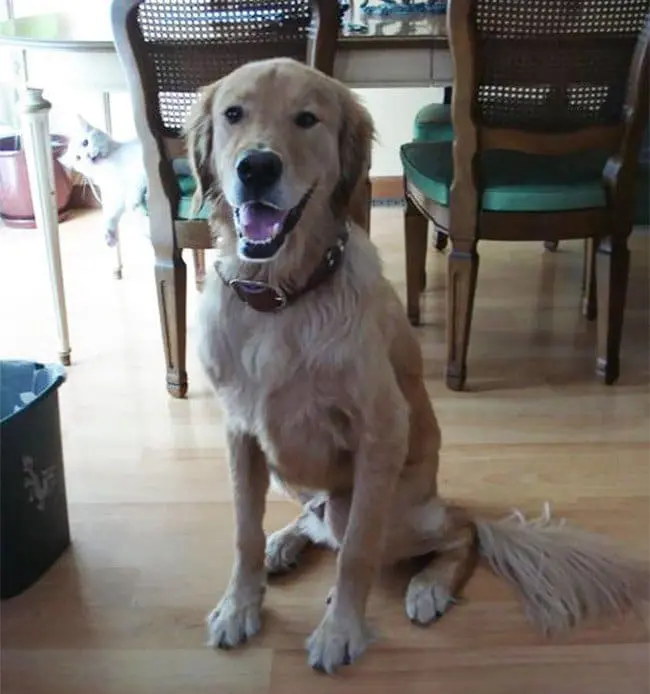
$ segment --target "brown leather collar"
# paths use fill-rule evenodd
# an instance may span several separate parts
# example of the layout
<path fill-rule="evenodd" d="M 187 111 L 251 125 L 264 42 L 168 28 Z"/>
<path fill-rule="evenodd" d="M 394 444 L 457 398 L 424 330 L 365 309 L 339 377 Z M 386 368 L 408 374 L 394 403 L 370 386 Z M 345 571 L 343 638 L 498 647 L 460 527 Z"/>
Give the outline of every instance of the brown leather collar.
<path fill-rule="evenodd" d="M 232 289 L 240 300 L 255 310 L 263 313 L 278 312 L 286 308 L 310 291 L 321 285 L 334 274 L 341 264 L 349 235 L 348 231 L 344 230 L 339 234 L 336 244 L 327 249 L 321 261 L 304 286 L 300 289 L 291 292 L 285 291 L 281 286 L 275 287 L 265 282 L 253 280 L 235 279 L 228 279 L 223 275 L 218 260 L 214 266 L 217 274 L 224 284 Z"/>

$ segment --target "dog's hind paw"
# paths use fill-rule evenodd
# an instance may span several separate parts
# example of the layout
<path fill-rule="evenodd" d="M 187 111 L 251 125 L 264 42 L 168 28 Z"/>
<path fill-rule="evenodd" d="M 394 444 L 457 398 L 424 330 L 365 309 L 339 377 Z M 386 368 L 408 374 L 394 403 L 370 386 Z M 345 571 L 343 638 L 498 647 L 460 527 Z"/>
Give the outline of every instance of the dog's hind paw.
<path fill-rule="evenodd" d="M 229 596 L 224 598 L 220 603 L 209 615 L 206 620 L 208 629 L 208 645 L 214 648 L 229 649 L 245 643 L 253 636 L 259 632 L 261 627 L 261 614 L 262 594 L 259 599 L 242 604 L 235 597 Z"/>
<path fill-rule="evenodd" d="M 352 617 L 335 617 L 329 608 L 321 622 L 309 638 L 306 645 L 308 653 L 308 663 L 313 669 L 332 674 L 341 666 L 348 665 L 355 661 L 365 650 L 371 641 L 370 631 L 364 622 Z"/>
<path fill-rule="evenodd" d="M 437 582 L 433 582 L 416 575 L 411 580 L 407 589 L 405 600 L 405 606 L 407 615 L 414 624 L 425 626 L 439 619 L 456 601 L 446 588 Z"/>
<path fill-rule="evenodd" d="M 269 535 L 266 542 L 265 561 L 265 567 L 268 574 L 273 575 L 284 574 L 296 568 L 299 557 L 309 542 L 308 538 L 290 526 Z"/>

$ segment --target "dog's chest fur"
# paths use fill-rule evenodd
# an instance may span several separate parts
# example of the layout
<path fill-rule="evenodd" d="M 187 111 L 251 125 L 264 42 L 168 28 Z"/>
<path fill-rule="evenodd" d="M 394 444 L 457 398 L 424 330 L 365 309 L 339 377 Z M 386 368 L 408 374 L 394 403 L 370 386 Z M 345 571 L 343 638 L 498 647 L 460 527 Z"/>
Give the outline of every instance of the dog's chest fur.
<path fill-rule="evenodd" d="M 337 488 L 351 485 L 351 452 L 356 450 L 362 394 L 358 386 L 359 350 L 370 352 L 373 346 L 365 343 L 372 332 L 367 325 L 370 315 L 361 310 L 359 291 L 349 291 L 349 277 L 334 277 L 326 292 L 313 292 L 280 314 L 260 314 L 241 304 L 231 291 L 213 278 L 204 290 L 205 298 L 200 322 L 202 331 L 200 351 L 202 361 L 224 407 L 229 426 L 255 435 L 273 471 L 289 485 L 314 489 Z"/>

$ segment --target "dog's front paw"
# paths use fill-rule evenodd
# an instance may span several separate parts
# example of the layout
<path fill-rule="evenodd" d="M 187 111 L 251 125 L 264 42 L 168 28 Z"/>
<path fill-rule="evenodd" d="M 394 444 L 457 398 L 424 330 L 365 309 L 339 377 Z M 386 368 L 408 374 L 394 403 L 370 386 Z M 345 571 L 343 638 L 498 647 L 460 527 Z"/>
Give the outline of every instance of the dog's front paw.
<path fill-rule="evenodd" d="M 215 648 L 226 649 L 232 648 L 244 643 L 250 638 L 259 632 L 261 627 L 261 608 L 263 595 L 261 592 L 259 598 L 243 600 L 233 595 L 225 596 L 218 605 L 209 615 L 207 619 L 208 633 L 208 645 Z"/>
<path fill-rule="evenodd" d="M 339 617 L 334 615 L 332 611 L 328 610 L 320 624 L 307 641 L 308 663 L 314 669 L 332 674 L 341 666 L 350 664 L 358 658 L 365 650 L 371 641 L 371 633 L 363 620 L 352 616 Z"/>

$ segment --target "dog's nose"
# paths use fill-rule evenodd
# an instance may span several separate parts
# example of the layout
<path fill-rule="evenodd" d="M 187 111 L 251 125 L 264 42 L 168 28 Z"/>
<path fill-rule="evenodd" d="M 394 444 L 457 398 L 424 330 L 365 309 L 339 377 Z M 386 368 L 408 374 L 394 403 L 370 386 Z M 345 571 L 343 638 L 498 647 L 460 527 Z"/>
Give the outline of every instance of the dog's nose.
<path fill-rule="evenodd" d="M 279 180 L 282 173 L 282 162 L 279 156 L 271 151 L 257 150 L 248 150 L 242 154 L 236 166 L 237 173 L 240 180 L 244 185 L 260 192 L 267 189 Z"/>

